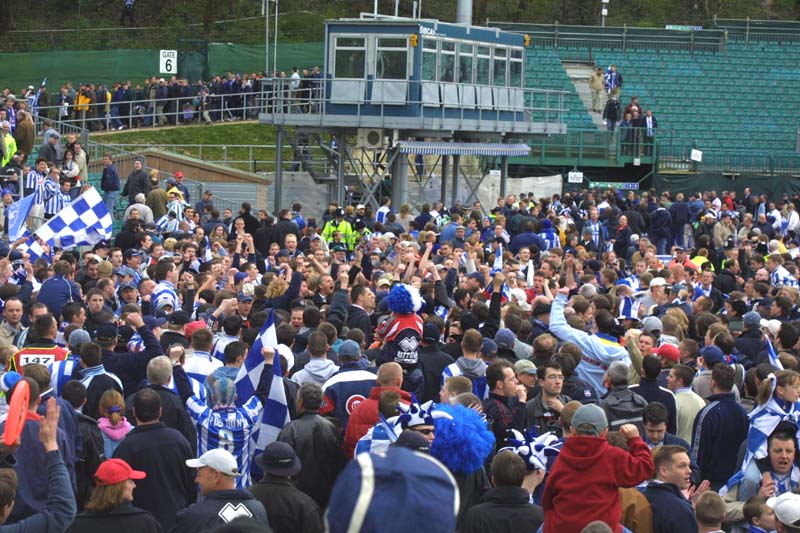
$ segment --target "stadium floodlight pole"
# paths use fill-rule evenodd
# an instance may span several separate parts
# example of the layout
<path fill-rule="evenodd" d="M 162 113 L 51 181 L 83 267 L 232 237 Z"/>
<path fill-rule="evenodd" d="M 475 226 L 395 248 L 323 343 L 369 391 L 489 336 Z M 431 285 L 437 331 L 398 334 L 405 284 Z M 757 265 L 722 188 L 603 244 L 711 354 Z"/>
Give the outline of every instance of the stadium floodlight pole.
<path fill-rule="evenodd" d="M 265 66 L 264 75 L 267 77 L 272 77 L 269 74 L 269 12 L 269 5 L 268 7 L 269 0 L 262 0 L 262 12 L 265 17 Z"/>
<path fill-rule="evenodd" d="M 278 35 L 278 0 L 274 0 L 275 6 L 275 10 L 274 25 L 275 23 L 274 32 L 274 37 L 273 60 L 273 75 L 277 75 L 277 57 Z"/>
<path fill-rule="evenodd" d="M 608 14 L 608 10 L 607 8 L 610 0 L 601 0 L 601 27 L 605 27 L 605 23 L 607 14 Z"/>

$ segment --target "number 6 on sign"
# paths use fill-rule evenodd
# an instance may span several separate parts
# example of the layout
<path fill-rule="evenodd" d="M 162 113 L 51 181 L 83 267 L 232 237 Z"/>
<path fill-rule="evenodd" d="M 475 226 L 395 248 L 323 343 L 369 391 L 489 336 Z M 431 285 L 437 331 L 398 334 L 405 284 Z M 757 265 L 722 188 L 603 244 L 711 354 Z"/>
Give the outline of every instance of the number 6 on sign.
<path fill-rule="evenodd" d="M 163 74 L 175 74 L 177 71 L 177 58 L 178 54 L 176 50 L 160 50 L 159 57 L 159 72 Z"/>

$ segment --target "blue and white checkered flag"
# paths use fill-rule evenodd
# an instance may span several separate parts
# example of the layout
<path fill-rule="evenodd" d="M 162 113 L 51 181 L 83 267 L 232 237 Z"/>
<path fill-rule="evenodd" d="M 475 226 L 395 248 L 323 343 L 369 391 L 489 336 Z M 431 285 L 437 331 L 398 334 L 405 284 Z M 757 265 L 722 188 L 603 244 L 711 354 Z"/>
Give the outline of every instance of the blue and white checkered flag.
<path fill-rule="evenodd" d="M 280 356 L 276 349 L 274 356 L 272 367 L 273 374 L 269 394 L 263 409 L 260 420 L 253 430 L 251 441 L 251 450 L 257 455 L 264 451 L 267 445 L 274 441 L 279 433 L 290 420 L 287 399 L 285 393 L 280 362 Z M 273 311 L 271 309 L 269 315 L 259 335 L 251 347 L 235 381 L 237 392 L 237 407 L 246 402 L 253 396 L 257 388 L 262 372 L 266 366 L 262 352 L 263 347 L 277 347 L 277 342 Z"/>
<path fill-rule="evenodd" d="M 37 236 L 50 245 L 64 249 L 69 249 L 76 246 L 92 245 L 112 237 L 113 220 L 97 190 L 91 188 L 74 200 L 65 208 L 50 219 L 35 232 Z"/>
<path fill-rule="evenodd" d="M 29 195 L 13 203 L 7 207 L 6 211 L 8 218 L 8 233 L 9 241 L 14 241 L 24 236 L 26 231 L 26 220 L 29 215 L 34 199 L 34 195 Z"/>

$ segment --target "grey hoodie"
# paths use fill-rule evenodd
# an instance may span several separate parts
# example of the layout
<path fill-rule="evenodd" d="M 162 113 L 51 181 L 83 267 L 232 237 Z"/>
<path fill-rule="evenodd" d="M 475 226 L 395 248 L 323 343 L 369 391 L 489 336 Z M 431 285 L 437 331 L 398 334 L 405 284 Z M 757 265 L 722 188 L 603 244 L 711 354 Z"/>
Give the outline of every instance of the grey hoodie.
<path fill-rule="evenodd" d="M 294 374 L 291 379 L 295 382 L 301 385 L 308 382 L 317 383 L 321 388 L 328 379 L 338 372 L 339 368 L 329 359 L 316 358 L 312 358 L 302 369 Z"/>
<path fill-rule="evenodd" d="M 462 356 L 457 359 L 456 363 L 461 370 L 464 376 L 471 379 L 485 376 L 487 364 L 481 359 L 468 359 Z"/>

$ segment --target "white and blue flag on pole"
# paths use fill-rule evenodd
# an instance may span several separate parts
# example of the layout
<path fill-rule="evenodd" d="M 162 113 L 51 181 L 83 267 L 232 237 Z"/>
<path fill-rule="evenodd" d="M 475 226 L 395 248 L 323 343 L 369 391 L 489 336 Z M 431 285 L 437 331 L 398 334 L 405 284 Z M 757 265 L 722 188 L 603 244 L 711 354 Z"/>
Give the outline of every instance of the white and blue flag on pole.
<path fill-rule="evenodd" d="M 503 271 L 503 249 L 502 244 L 498 244 L 497 248 L 495 252 L 495 256 L 493 264 L 490 272 L 492 276 L 497 273 Z"/>
<path fill-rule="evenodd" d="M 28 195 L 8 206 L 7 210 L 8 222 L 8 233 L 9 241 L 14 241 L 24 236 L 26 232 L 26 222 L 33 204 L 34 195 Z"/>
<path fill-rule="evenodd" d="M 70 249 L 76 246 L 92 245 L 102 240 L 111 239 L 113 227 L 113 220 L 97 190 L 91 187 L 37 229 L 18 249 L 28 252 L 32 258 L 41 256 L 37 250 L 35 236 L 52 247 L 58 247 L 64 249 Z"/>
<path fill-rule="evenodd" d="M 769 362 L 771 365 L 779 370 L 785 370 L 781 362 L 768 335 L 765 335 L 766 341 L 766 347 L 769 359 Z"/>
<path fill-rule="evenodd" d="M 279 433 L 290 420 L 287 400 L 284 387 L 280 362 L 280 355 L 276 349 L 271 367 L 272 375 L 270 390 L 261 414 L 261 418 L 255 426 L 251 438 L 251 450 L 257 455 L 263 452 L 267 445 L 276 440 Z M 274 312 L 270 310 L 269 315 L 260 333 L 251 347 L 235 381 L 237 392 L 237 407 L 249 400 L 257 390 L 262 371 L 267 366 L 261 351 L 265 347 L 277 347 L 276 329 L 274 323 Z"/>

